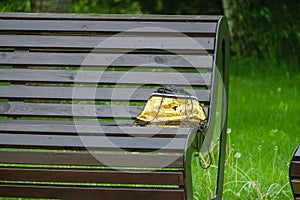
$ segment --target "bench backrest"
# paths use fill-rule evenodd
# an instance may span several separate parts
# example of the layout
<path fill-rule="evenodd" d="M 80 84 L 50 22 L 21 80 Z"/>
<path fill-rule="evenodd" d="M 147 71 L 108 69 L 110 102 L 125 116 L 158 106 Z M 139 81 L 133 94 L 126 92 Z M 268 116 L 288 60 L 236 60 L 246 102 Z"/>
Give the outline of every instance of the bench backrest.
<path fill-rule="evenodd" d="M 48 14 L 28 14 L 0 13 L 0 20 L 0 99 L 0 119 L 1 172 L 0 195 L 9 196 L 18 191 L 26 197 L 30 196 L 56 198 L 75 196 L 79 199 L 100 195 L 112 199 L 126 198 L 127 193 L 134 194 L 134 198 L 182 199 L 192 197 L 187 192 L 190 179 L 186 168 L 190 162 L 186 151 L 193 151 L 199 147 L 188 148 L 196 140 L 196 134 L 191 135 L 192 129 L 162 129 L 139 127 L 132 127 L 132 123 L 155 88 L 169 86 L 178 86 L 184 88 L 197 97 L 204 106 L 209 118 L 206 144 L 210 143 L 216 130 L 220 133 L 222 124 L 226 123 L 227 105 L 227 46 L 228 38 L 226 24 L 222 17 L 176 16 L 100 15 Z M 138 184 L 142 185 L 138 189 L 130 187 Z M 160 188 L 160 193 L 154 193 L 156 187 Z M 82 187 L 78 187 L 73 182 L 80 182 Z M 92 184 L 98 185 L 101 189 L 95 189 Z M 86 149 L 96 152 L 91 155 Z M 58 183 L 55 187 L 49 183 Z M 124 169 L 133 172 L 128 174 Z M 165 160 L 168 164 L 161 165 Z"/>

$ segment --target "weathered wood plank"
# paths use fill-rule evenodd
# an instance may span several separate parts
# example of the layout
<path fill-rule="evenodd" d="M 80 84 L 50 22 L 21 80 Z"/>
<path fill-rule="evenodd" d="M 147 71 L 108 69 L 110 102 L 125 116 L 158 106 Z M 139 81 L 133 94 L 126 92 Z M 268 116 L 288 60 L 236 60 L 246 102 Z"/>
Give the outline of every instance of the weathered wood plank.
<path fill-rule="evenodd" d="M 33 53 L 35 52 L 28 53 L 2 52 L 0 55 L 0 65 L 16 65 L 39 66 L 63 66 L 86 67 L 105 67 L 144 68 L 152 68 L 169 69 L 176 68 L 199 69 L 211 69 L 213 64 L 213 59 L 211 55 L 173 55 L 155 54 L 151 53 L 147 54 L 126 54 L 90 53 L 91 54 L 85 53 Z"/>
<path fill-rule="evenodd" d="M 38 103 L 34 103 L 12 102 L 0 102 L 0 116 L 24 116 L 47 117 L 53 117 L 86 118 L 90 118 L 94 119 L 99 118 L 129 119 L 135 119 L 139 114 L 143 108 L 143 106 L 118 106 L 102 105 L 80 104 L 60 104 Z M 204 109 L 207 114 L 208 112 L 208 106 L 205 106 Z"/>
<path fill-rule="evenodd" d="M 99 199 L 101 196 L 101 199 L 120 200 L 129 200 L 136 199 L 151 200 L 155 199 L 160 200 L 170 199 L 175 200 L 180 200 L 184 199 L 184 189 L 157 189 L 159 188 L 151 189 L 127 188 L 113 188 L 87 187 L 55 186 L 49 186 L 27 185 L 0 185 L 0 192 L 3 196 L 14 197 L 48 198 L 73 200 L 76 199 L 80 200 L 85 199 Z"/>
<path fill-rule="evenodd" d="M 217 22 L 220 18 L 220 16 L 206 15 L 196 16 L 198 15 L 151 15 L 129 14 L 84 14 L 74 13 L 70 14 L 66 13 L 30 13 L 10 12 L 6 12 L 4 13 L 0 13 L 0 18 L 3 19 L 33 19 L 31 20 L 38 19 L 42 19 L 65 20 L 103 20 L 108 21 L 113 20 L 136 21 L 149 21 L 147 20 L 154 21 L 213 21 Z"/>
<path fill-rule="evenodd" d="M 187 137 L 190 131 L 190 128 L 170 128 L 148 127 L 130 127 L 120 126 L 122 127 L 115 126 L 111 126 L 89 125 L 82 124 L 78 121 L 76 125 L 74 124 L 58 124 L 54 123 L 50 124 L 41 124 L 41 122 L 37 122 L 34 124 L 23 123 L 21 122 L 17 123 L 13 123 L 9 121 L 3 122 L 0 121 L 0 132 L 5 133 L 18 133 L 39 134 L 44 135 L 42 134 L 73 135 L 78 135 L 79 132 L 81 136 L 82 135 L 112 136 L 131 137 L 166 137 L 164 138 L 173 137 Z"/>
<path fill-rule="evenodd" d="M 47 168 L 51 167 L 51 164 L 55 166 L 60 165 L 66 166 L 67 169 L 70 166 L 79 166 L 86 167 L 84 166 L 115 167 L 127 167 L 123 170 L 135 171 L 137 169 L 129 169 L 132 168 L 168 168 L 183 168 L 183 154 L 169 154 L 171 153 L 163 154 L 152 154 L 144 153 L 140 154 L 138 153 L 130 154 L 123 151 L 117 151 L 113 153 L 101 152 L 51 152 L 43 151 L 45 152 L 32 151 L 28 150 L 18 151 L 0 150 L 0 163 L 9 164 L 18 164 L 41 165 L 47 165 Z"/>
<path fill-rule="evenodd" d="M 134 72 L 112 71 L 87 71 L 65 70 L 46 70 L 24 69 L 0 69 L 0 81 L 17 82 L 32 82 L 57 83 L 72 83 L 109 84 L 132 85 L 165 85 L 188 86 L 206 86 L 210 85 L 211 75 L 210 73 L 187 73 L 165 72 Z"/>
<path fill-rule="evenodd" d="M 170 50 L 177 51 L 175 50 L 189 51 L 214 50 L 214 37 L 195 37 L 191 38 L 187 37 L 172 37 L 154 36 L 156 37 L 136 36 L 129 37 L 127 36 L 117 36 L 113 37 L 105 36 L 60 36 L 20 35 L 0 35 L 0 47 L 7 48 L 48 48 L 71 49 L 87 49 L 91 50 L 93 49 L 104 50 L 108 49 L 119 50 L 152 49 L 166 50 Z"/>
<path fill-rule="evenodd" d="M 2 31 L 27 31 L 34 32 L 38 31 L 53 32 L 116 32 L 130 31 L 131 33 L 136 32 L 159 33 L 172 33 L 176 32 L 187 33 L 198 33 L 215 34 L 216 28 L 217 23 L 213 22 L 182 22 L 178 21 L 176 22 L 152 21 L 95 21 L 97 20 L 92 21 L 76 20 L 77 21 L 69 20 L 38 20 L 40 19 L 32 20 L 28 20 L 4 19 L 0 21 L 0 26 Z"/>
<path fill-rule="evenodd" d="M 132 151 L 147 151 L 170 152 L 183 152 L 184 150 L 186 139 L 184 138 L 155 138 L 133 137 L 117 137 L 95 136 L 87 136 L 45 135 L 18 134 L 12 134 L 0 133 L 0 146 L 5 147 L 31 147 L 46 148 L 87 149 L 85 148 L 96 150 L 117 150 L 122 149 Z"/>
<path fill-rule="evenodd" d="M 9 86 L 0 86 L 0 99 L 6 99 L 10 98 L 17 99 L 34 99 L 57 100 L 79 100 L 112 101 L 147 101 L 151 95 L 155 90 L 154 88 L 142 88 L 98 88 L 76 87 L 52 87 L 34 86 L 14 85 Z M 191 94 L 195 95 L 200 102 L 208 103 L 209 101 L 210 90 L 186 90 Z M 76 91 L 76 93 L 81 95 L 74 95 L 74 91 Z M 92 91 L 93 95 L 90 95 Z"/>
<path fill-rule="evenodd" d="M 133 119 L 138 116 L 138 115 L 142 109 L 142 106 L 115 106 L 97 105 L 75 104 L 50 104 L 34 103 L 12 102 L 0 102 L 0 116 L 25 116 L 48 117 L 76 117 L 81 118 L 79 117 L 92 118 L 104 118 L 127 119 Z"/>
<path fill-rule="evenodd" d="M 160 172 L 140 171 L 129 172 L 108 170 L 90 170 L 68 169 L 39 169 L 17 168 L 0 168 L 0 179 L 8 181 L 18 181 L 41 182 L 52 182 L 91 183 L 119 184 L 146 184 L 169 185 L 184 185 L 183 178 L 183 172 L 177 171 L 164 171 Z"/>

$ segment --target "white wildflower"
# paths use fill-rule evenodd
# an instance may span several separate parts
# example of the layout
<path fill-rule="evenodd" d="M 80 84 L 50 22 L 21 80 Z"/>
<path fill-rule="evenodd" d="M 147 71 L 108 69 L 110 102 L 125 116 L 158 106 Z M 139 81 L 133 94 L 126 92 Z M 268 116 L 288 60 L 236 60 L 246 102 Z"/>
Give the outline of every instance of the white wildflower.
<path fill-rule="evenodd" d="M 238 152 L 233 156 L 238 159 L 241 157 L 241 153 L 239 152 Z"/>

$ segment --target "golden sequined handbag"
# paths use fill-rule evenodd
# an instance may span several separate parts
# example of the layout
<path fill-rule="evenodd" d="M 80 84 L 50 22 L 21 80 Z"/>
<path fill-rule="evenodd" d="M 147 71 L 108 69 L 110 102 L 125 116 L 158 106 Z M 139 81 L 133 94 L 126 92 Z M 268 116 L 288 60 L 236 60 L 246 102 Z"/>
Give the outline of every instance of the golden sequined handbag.
<path fill-rule="evenodd" d="M 206 119 L 206 115 L 203 108 L 200 104 L 197 98 L 191 95 L 182 88 L 177 88 L 174 87 L 170 88 L 160 88 L 153 93 L 152 94 L 141 112 L 136 119 L 135 124 L 142 126 L 151 126 L 174 127 L 189 127 L 193 126 L 197 127 L 202 124 Z"/>

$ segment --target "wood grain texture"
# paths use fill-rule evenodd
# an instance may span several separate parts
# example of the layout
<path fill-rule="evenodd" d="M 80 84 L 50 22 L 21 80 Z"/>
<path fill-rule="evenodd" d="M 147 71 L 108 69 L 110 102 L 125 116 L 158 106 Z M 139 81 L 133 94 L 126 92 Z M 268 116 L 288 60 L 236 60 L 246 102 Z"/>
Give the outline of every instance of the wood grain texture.
<path fill-rule="evenodd" d="M 47 165 L 47 169 L 53 165 L 55 166 L 59 165 L 62 166 L 66 166 L 66 168 L 70 168 L 70 166 L 79 166 L 84 167 L 88 166 L 109 167 L 126 167 L 126 170 L 132 171 L 139 170 L 133 168 L 157 168 L 157 170 L 164 168 L 183 168 L 183 154 L 172 154 L 168 153 L 164 154 L 142 153 L 129 153 L 122 150 L 117 151 L 113 152 L 87 152 L 83 151 L 73 152 L 59 152 L 35 151 L 25 150 L 21 151 L 7 150 L 0 150 L 0 162 L 7 164 L 19 164 L 42 165 Z"/>
<path fill-rule="evenodd" d="M 177 55 L 155 54 L 151 53 L 147 54 L 130 54 L 118 53 L 114 54 L 104 53 L 77 53 L 75 52 L 71 53 L 35 52 L 26 53 L 12 52 L 2 52 L 0 55 L 0 65 L 12 65 L 16 66 L 20 65 L 24 66 L 58 66 L 89 67 L 107 67 L 140 68 L 149 68 L 153 69 L 157 68 L 164 69 L 180 68 L 189 69 L 211 69 L 213 64 L 213 59 L 211 55 Z"/>
<path fill-rule="evenodd" d="M 165 72 L 133 72 L 111 71 L 91 71 L 59 70 L 47 70 L 25 69 L 0 69 L 0 81 L 17 82 L 32 82 L 55 83 L 76 83 L 81 84 L 85 83 L 94 84 L 109 84 L 132 85 L 165 85 L 188 86 L 206 86 L 210 85 L 211 77 L 211 73 L 205 73 L 201 74 L 197 73 L 187 73 Z"/>
<path fill-rule="evenodd" d="M 87 14 L 71 13 L 73 14 L 65 13 L 34 13 L 7 12 L 3 13 L 0 13 L 0 19 L 29 19 L 33 20 L 37 19 L 41 19 L 64 20 L 84 20 L 109 21 L 113 20 L 126 21 L 181 21 L 185 22 L 186 21 L 190 21 L 217 22 L 220 18 L 220 16 L 208 15 L 203 15 L 199 16 L 195 15 L 152 15 L 130 14 Z"/>
<path fill-rule="evenodd" d="M 143 108 L 143 106 L 131 106 L 103 105 L 81 104 L 61 104 L 39 103 L 29 103 L 17 102 L 11 101 L 13 102 L 0 102 L 0 116 L 22 116 L 45 117 L 56 117 L 79 118 L 89 118 L 93 119 L 102 118 L 125 119 L 135 119 L 139 114 Z M 207 114 L 208 112 L 208 106 L 205 106 L 204 109 Z"/>
<path fill-rule="evenodd" d="M 177 171 L 164 171 L 160 172 L 140 171 L 129 172 L 113 170 L 98 170 L 66 169 L 39 169 L 17 168 L 0 168 L 0 179 L 10 181 L 18 181 L 41 182 L 59 182 L 68 183 L 66 182 L 75 183 L 96 183 L 119 184 L 146 184 L 169 185 L 183 185 L 183 172 Z"/>
<path fill-rule="evenodd" d="M 82 135 L 109 136 L 128 137 L 162 137 L 166 138 L 170 137 L 185 138 L 190 133 L 191 129 L 189 128 L 170 128 L 148 127 L 108 126 L 92 125 L 87 125 L 84 123 L 78 122 L 75 124 L 58 124 L 54 122 L 50 124 L 42 124 L 42 122 L 36 122 L 32 124 L 24 123 L 21 121 L 17 123 L 13 123 L 9 121 L 3 122 L 0 125 L 0 133 L 17 133 L 24 134 L 22 133 L 33 134 L 42 134 L 65 135 L 78 135 L 79 132 L 81 136 Z"/>
<path fill-rule="evenodd" d="M 1 30 L 6 31 L 26 31 L 35 32 L 39 31 L 52 32 L 118 32 L 116 33 L 125 31 L 136 32 L 159 33 L 172 33 L 176 32 L 187 33 L 198 33 L 215 34 L 216 30 L 216 22 L 179 22 L 149 21 L 142 21 L 138 22 L 134 21 L 88 21 L 80 20 L 76 21 L 64 20 L 38 20 L 40 19 L 32 20 L 27 20 L 5 19 L 0 21 Z"/>
<path fill-rule="evenodd" d="M 214 50 L 214 37 L 192 37 L 194 38 L 179 36 L 175 37 L 165 36 L 154 36 L 150 37 L 142 36 L 137 35 L 137 36 L 101 36 L 59 36 L 61 35 L 54 36 L 50 35 L 46 36 L 34 35 L 0 35 L 0 47 L 7 48 L 44 48 L 51 49 L 55 48 L 62 49 L 86 49 L 90 50 L 94 49 L 101 50 L 107 49 L 122 50 L 151 49 L 170 50 L 194 51 L 209 50 L 209 51 Z"/>
<path fill-rule="evenodd" d="M 14 85 L 9 86 L 0 86 L 0 99 L 6 99 L 10 98 L 17 99 L 34 99 L 57 100 L 79 100 L 112 101 L 147 101 L 151 95 L 155 90 L 154 88 L 102 88 L 80 87 L 52 87 L 34 86 Z M 209 98 L 210 90 L 187 90 L 187 92 L 196 96 L 200 102 L 209 103 Z"/>
<path fill-rule="evenodd" d="M 130 151 L 146 151 L 169 152 L 177 152 L 181 153 L 184 152 L 186 138 L 154 138 L 132 137 L 117 137 L 95 136 L 84 136 L 48 135 L 16 134 L 0 133 L 0 146 L 5 147 L 26 147 L 45 148 L 82 149 L 103 150 L 120 150 L 122 149 Z"/>
<path fill-rule="evenodd" d="M 52 186 L 24 185 L 0 185 L 0 193 L 4 196 L 15 197 L 48 198 L 72 200 L 76 199 L 80 200 L 85 199 L 99 199 L 100 196 L 101 199 L 120 200 L 130 200 L 134 199 L 153 200 L 153 199 L 162 200 L 170 199 L 175 200 L 180 200 L 184 199 L 184 189 L 157 189 L 159 188 L 151 189 L 127 188 L 112 188 L 88 187 L 56 186 L 58 187 Z"/>

